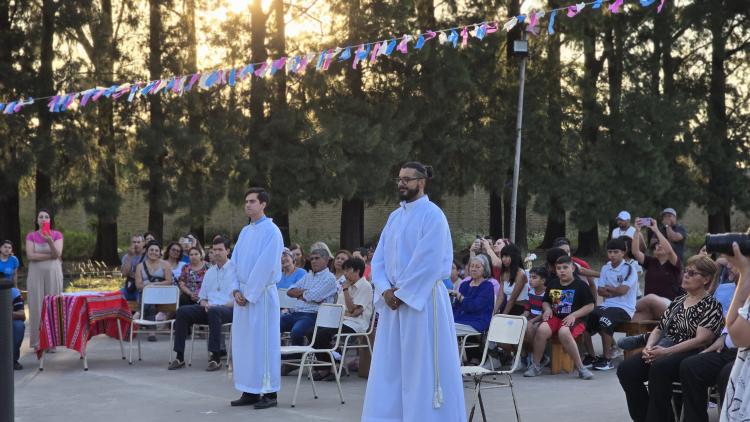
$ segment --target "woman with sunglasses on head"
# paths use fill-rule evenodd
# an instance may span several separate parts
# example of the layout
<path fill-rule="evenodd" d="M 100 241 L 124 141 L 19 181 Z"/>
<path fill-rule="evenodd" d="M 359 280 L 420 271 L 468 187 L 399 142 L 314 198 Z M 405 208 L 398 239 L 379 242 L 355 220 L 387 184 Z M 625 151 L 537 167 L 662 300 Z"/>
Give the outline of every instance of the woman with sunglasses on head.
<path fill-rule="evenodd" d="M 641 354 L 636 354 L 624 360 L 617 370 L 617 375 L 626 396 L 630 417 L 635 421 L 659 422 L 673 420 L 671 401 L 673 382 L 678 381 L 680 365 L 683 360 L 698 353 L 713 342 L 720 333 L 723 321 L 722 306 L 708 291 L 718 270 L 715 262 L 708 257 L 696 255 L 690 258 L 687 262 L 681 285 L 686 293 L 674 299 L 662 317 L 657 327 L 651 333 Z"/>
<path fill-rule="evenodd" d="M 47 209 L 42 209 L 37 214 L 35 222 L 35 230 L 26 235 L 26 252 L 29 265 L 27 280 L 29 315 L 30 347 L 37 349 L 39 345 L 39 326 L 43 302 L 46 295 L 59 295 L 63 288 L 63 277 L 61 256 L 63 251 L 63 237 L 62 233 L 51 228 L 53 222 L 51 213 Z M 51 353 L 55 350 L 47 350 Z"/>
<path fill-rule="evenodd" d="M 168 286 L 173 284 L 173 276 L 169 262 L 162 259 L 161 245 L 156 241 L 149 241 L 145 249 L 146 258 L 136 267 L 135 279 L 137 288 L 141 292 L 148 284 L 159 285 L 166 285 Z M 156 305 L 145 305 L 143 318 L 149 320 L 156 320 L 157 311 L 156 310 Z M 152 334 L 148 336 L 148 341 L 157 341 L 156 336 Z"/>

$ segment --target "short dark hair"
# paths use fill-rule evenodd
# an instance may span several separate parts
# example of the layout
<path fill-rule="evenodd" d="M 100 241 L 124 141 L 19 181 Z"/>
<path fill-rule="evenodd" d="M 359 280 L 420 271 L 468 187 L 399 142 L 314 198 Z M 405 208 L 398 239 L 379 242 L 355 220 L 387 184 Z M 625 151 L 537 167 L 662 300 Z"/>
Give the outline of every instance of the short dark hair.
<path fill-rule="evenodd" d="M 12 249 L 14 245 L 13 245 L 12 241 L 8 240 L 2 240 L 4 241 L 0 242 L 0 247 L 5 245 L 7 244 L 11 246 Z"/>
<path fill-rule="evenodd" d="M 161 243 L 156 240 L 151 240 L 146 244 L 145 248 L 146 252 L 151 246 L 156 246 L 161 250 L 162 248 Z"/>
<path fill-rule="evenodd" d="M 557 258 L 555 262 L 555 265 L 566 264 L 572 264 L 572 260 L 571 257 L 566 254 Z"/>
<path fill-rule="evenodd" d="M 570 240 L 565 237 L 559 237 L 555 239 L 554 239 L 552 243 L 552 247 L 556 248 L 560 246 L 565 245 L 571 246 L 571 244 Z"/>
<path fill-rule="evenodd" d="M 153 240 L 158 240 L 157 236 L 153 232 L 149 231 L 147 231 L 143 233 L 143 235 L 144 239 L 149 236 L 153 237 L 155 239 Z"/>
<path fill-rule="evenodd" d="M 606 249 L 609 250 L 619 250 L 625 252 L 627 251 L 626 243 L 625 243 L 624 239 L 620 238 L 616 238 L 608 241 L 606 245 Z"/>
<path fill-rule="evenodd" d="M 546 268 L 542 266 L 536 266 L 538 267 L 534 267 L 529 270 L 530 275 L 537 275 L 539 278 L 547 280 L 549 274 Z"/>
<path fill-rule="evenodd" d="M 290 250 L 300 249 L 300 251 L 302 251 L 302 247 L 297 243 L 291 243 L 289 246 L 289 250 L 292 251 Z"/>
<path fill-rule="evenodd" d="M 368 249 L 364 247 L 359 247 L 354 250 L 358 252 L 363 256 L 366 257 L 368 254 Z"/>
<path fill-rule="evenodd" d="M 270 196 L 266 190 L 264 188 L 260 187 L 253 187 L 249 189 L 248 189 L 245 194 L 243 198 L 246 198 L 249 194 L 253 194 L 253 193 L 257 194 L 257 198 L 260 203 L 263 203 L 268 204 L 270 201 Z"/>
<path fill-rule="evenodd" d="M 223 244 L 226 249 L 230 251 L 230 243 L 229 239 L 221 235 L 218 235 L 213 238 L 212 245 L 216 245 Z"/>
<path fill-rule="evenodd" d="M 566 252 L 560 248 L 556 247 L 546 251 L 546 261 L 549 266 L 554 266 L 559 258 L 563 256 L 568 256 Z"/>
<path fill-rule="evenodd" d="M 358 272 L 358 273 L 361 278 L 364 274 L 365 269 L 365 265 L 364 261 L 358 258 L 348 258 L 342 265 L 342 269 L 352 269 Z"/>
<path fill-rule="evenodd" d="M 430 181 L 434 176 L 434 172 L 432 166 L 427 166 L 419 162 L 415 161 L 410 161 L 401 165 L 402 169 L 408 168 L 413 169 L 421 176 Z"/>
<path fill-rule="evenodd" d="M 171 250 L 174 246 L 178 246 L 180 249 L 182 254 L 184 251 L 181 246 L 178 242 L 172 241 L 167 246 L 164 251 L 164 258 L 166 261 L 169 257 L 169 254 Z"/>

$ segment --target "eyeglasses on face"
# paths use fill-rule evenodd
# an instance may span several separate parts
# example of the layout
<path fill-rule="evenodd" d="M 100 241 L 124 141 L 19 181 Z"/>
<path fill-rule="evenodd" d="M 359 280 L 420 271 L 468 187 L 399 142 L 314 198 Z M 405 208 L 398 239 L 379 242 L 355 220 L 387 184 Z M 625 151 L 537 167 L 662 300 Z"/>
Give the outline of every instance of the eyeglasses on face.
<path fill-rule="evenodd" d="M 394 178 L 393 181 L 397 184 L 407 184 L 415 180 L 423 179 L 423 177 L 400 177 L 398 178 Z"/>
<path fill-rule="evenodd" d="M 698 271 L 692 270 L 686 270 L 685 273 L 687 275 L 690 277 L 694 277 L 697 275 L 705 276 L 707 275 L 703 273 Z"/>

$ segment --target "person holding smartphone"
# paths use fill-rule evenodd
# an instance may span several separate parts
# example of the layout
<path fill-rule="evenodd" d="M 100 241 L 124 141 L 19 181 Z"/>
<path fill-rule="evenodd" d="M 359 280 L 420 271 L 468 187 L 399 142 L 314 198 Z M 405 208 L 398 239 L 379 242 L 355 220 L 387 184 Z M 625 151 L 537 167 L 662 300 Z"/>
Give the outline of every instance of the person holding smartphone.
<path fill-rule="evenodd" d="M 63 236 L 61 232 L 52 229 L 52 215 L 47 209 L 41 209 L 37 214 L 35 225 L 36 230 L 29 233 L 26 237 L 26 252 L 29 265 L 27 282 L 29 313 L 30 346 L 36 350 L 39 345 L 39 326 L 43 300 L 46 295 L 59 295 L 63 288 L 63 278 L 61 257 L 63 250 Z"/>

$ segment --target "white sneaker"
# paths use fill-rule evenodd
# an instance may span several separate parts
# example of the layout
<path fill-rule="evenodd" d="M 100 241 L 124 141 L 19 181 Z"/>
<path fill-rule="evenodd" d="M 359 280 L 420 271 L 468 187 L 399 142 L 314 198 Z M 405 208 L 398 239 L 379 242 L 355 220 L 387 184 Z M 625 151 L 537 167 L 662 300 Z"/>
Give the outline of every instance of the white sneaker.
<path fill-rule="evenodd" d="M 594 377 L 592 372 L 588 369 L 584 367 L 583 367 L 579 369 L 578 370 L 578 377 L 585 380 L 590 380 Z"/>
<path fill-rule="evenodd" d="M 163 312 L 158 312 L 155 317 L 155 321 L 165 321 L 167 318 L 166 314 Z"/>
<path fill-rule="evenodd" d="M 617 358 L 623 356 L 623 352 L 622 349 L 621 349 L 615 345 L 614 345 L 611 350 L 611 351 L 610 355 L 612 360 Z"/>
<path fill-rule="evenodd" d="M 532 362 L 532 363 L 524 373 L 523 376 L 526 377 L 534 377 L 538 376 L 542 374 L 542 370 L 541 366 L 539 366 Z"/>

